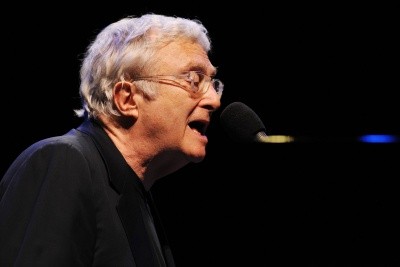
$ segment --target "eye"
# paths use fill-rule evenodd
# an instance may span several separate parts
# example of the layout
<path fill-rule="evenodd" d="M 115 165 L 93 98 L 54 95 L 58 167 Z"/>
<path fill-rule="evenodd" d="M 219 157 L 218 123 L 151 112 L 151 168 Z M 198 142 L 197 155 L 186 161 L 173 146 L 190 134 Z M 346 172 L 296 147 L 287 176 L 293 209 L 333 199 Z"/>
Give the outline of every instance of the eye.
<path fill-rule="evenodd" d="M 201 80 L 202 77 L 200 73 L 194 71 L 190 71 L 187 75 L 186 81 L 190 83 L 191 89 L 191 90 L 195 92 L 199 91 L 199 86 L 201 82 L 202 78 Z"/>
<path fill-rule="evenodd" d="M 194 71 L 191 71 L 188 73 L 190 81 L 196 83 L 194 84 L 198 84 L 200 82 L 201 78 L 199 73 Z"/>

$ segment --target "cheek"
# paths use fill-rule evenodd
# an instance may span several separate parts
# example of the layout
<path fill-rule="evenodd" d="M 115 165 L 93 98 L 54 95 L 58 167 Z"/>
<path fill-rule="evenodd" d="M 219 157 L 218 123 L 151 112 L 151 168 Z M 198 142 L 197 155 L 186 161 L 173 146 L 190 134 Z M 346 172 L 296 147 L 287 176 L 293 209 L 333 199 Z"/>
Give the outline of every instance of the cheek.
<path fill-rule="evenodd" d="M 161 129 L 164 133 L 165 134 L 171 134 L 177 131 L 181 128 L 183 124 L 186 124 L 184 115 L 179 112 L 176 108 L 168 108 L 161 110 L 156 114 L 154 114 L 148 119 L 152 121 L 151 126 L 151 127 Z"/>
<path fill-rule="evenodd" d="M 151 114 L 149 114 L 148 119 L 152 120 L 153 127 L 161 128 L 165 135 L 183 134 L 186 128 L 188 120 L 196 106 L 198 102 L 192 100 L 186 91 L 180 88 L 172 87 L 170 88 L 162 88 L 166 90 L 161 92 L 154 106 L 152 107 Z"/>
<path fill-rule="evenodd" d="M 177 112 L 170 114 L 170 115 L 163 118 L 165 121 L 165 123 L 171 132 L 175 132 L 180 131 L 181 128 L 182 130 L 182 127 L 186 127 L 186 120 L 181 113 L 181 115 L 180 116 Z"/>

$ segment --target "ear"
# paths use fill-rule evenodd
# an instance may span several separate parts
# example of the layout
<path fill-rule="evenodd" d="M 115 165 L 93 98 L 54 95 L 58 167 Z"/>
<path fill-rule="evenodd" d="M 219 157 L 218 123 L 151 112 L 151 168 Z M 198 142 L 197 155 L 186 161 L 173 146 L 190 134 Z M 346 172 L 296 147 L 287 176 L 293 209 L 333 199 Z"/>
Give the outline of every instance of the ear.
<path fill-rule="evenodd" d="M 114 103 L 116 107 L 123 116 L 129 117 L 133 117 L 137 118 L 138 113 L 137 109 L 137 105 L 135 101 L 133 96 L 136 92 L 136 87 L 133 83 L 125 81 L 121 81 L 117 83 L 116 83 L 113 89 L 113 93 Z"/>

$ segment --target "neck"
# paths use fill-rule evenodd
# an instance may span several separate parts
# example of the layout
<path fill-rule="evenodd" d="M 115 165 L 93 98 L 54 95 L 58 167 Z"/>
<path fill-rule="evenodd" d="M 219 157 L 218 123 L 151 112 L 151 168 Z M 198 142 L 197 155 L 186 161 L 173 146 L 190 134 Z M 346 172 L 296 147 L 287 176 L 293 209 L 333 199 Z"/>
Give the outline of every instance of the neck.
<path fill-rule="evenodd" d="M 120 125 L 107 119 L 102 118 L 103 127 L 105 131 L 122 155 L 126 161 L 142 182 L 147 192 L 157 180 L 179 169 L 188 163 L 188 162 L 180 152 L 166 150 L 165 148 L 158 147 L 156 141 L 149 138 L 145 135 L 139 133 L 139 129 L 136 129 L 134 124 L 130 127 L 123 127 Z"/>

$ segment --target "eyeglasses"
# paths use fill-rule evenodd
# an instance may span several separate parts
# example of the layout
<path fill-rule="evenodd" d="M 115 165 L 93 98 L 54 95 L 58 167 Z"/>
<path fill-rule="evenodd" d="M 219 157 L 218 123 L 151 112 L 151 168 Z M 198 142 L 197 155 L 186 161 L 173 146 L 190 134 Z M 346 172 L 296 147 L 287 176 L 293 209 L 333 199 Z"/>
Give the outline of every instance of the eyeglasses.
<path fill-rule="evenodd" d="M 215 79 L 211 77 L 200 72 L 194 71 L 190 71 L 184 74 L 178 75 L 159 75 L 143 77 L 138 77 L 133 80 L 138 81 L 143 80 L 166 84 L 174 86 L 179 87 L 197 96 L 201 96 L 207 92 L 211 84 L 213 88 L 221 98 L 224 86 L 220 79 Z"/>

